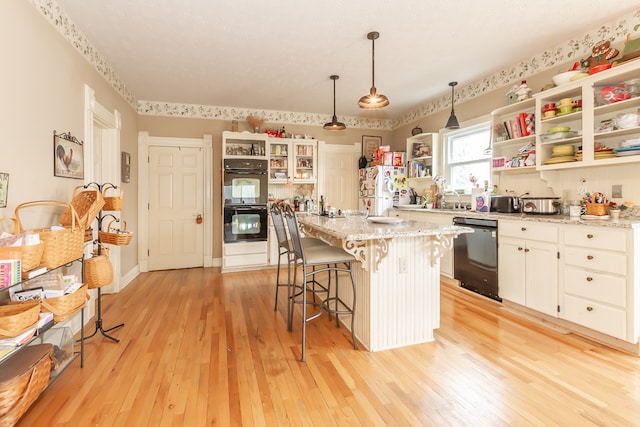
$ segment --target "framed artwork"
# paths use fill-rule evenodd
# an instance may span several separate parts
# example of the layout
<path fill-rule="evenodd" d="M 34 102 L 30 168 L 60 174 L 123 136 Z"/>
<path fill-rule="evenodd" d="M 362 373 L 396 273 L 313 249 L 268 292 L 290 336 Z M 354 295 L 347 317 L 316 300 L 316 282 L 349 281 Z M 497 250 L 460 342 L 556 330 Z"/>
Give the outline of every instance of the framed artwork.
<path fill-rule="evenodd" d="M 54 129 L 54 176 L 78 179 L 84 179 L 84 174 L 83 143 L 69 133 L 56 134 Z"/>
<path fill-rule="evenodd" d="M 374 158 L 374 153 L 377 148 L 381 146 L 382 142 L 382 137 L 378 136 L 374 136 L 362 135 L 362 154 L 368 159 Z"/>
<path fill-rule="evenodd" d="M 7 207 L 8 190 L 9 174 L 7 173 L 0 173 L 0 208 L 4 208 Z"/>

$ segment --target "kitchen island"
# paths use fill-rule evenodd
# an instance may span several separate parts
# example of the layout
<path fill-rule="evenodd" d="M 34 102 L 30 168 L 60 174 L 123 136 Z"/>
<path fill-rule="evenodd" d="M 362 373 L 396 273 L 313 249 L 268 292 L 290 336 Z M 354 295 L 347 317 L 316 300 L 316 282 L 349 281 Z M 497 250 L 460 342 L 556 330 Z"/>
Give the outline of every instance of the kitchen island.
<path fill-rule="evenodd" d="M 453 239 L 462 233 L 471 232 L 469 228 L 450 225 L 444 225 L 392 218 L 370 218 L 365 221 L 357 221 L 313 215 L 301 215 L 298 219 L 302 231 L 307 235 L 317 237 L 354 255 L 357 261 L 353 265 L 356 288 L 355 334 L 360 343 L 370 351 L 376 351 L 433 341 L 433 331 L 440 326 L 440 259 L 443 253 L 451 248 Z M 352 296 L 347 292 L 339 296 L 348 303 L 352 302 Z"/>

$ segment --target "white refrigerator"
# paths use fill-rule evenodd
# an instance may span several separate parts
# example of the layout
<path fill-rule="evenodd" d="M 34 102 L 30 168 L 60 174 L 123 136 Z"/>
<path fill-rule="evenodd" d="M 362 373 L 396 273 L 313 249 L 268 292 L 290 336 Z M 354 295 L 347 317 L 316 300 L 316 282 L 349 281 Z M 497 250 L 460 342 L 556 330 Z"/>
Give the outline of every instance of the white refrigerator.
<path fill-rule="evenodd" d="M 370 216 L 384 216 L 388 215 L 388 209 L 393 207 L 394 204 L 408 204 L 408 189 L 406 183 L 405 167 L 383 166 L 375 166 L 369 168 L 359 169 L 359 203 L 358 205 L 360 210 L 368 210 Z"/>

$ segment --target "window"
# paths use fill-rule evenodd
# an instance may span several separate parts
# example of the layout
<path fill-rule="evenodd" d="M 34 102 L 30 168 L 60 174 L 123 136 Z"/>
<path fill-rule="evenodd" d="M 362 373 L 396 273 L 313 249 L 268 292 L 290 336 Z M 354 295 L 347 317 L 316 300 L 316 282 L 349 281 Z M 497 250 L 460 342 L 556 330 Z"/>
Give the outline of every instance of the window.
<path fill-rule="evenodd" d="M 480 124 L 444 133 L 445 153 L 445 174 L 448 186 L 461 193 L 463 192 L 470 193 L 472 187 L 471 176 L 476 177 L 478 186 L 483 187 L 485 181 L 491 187 L 491 153 L 486 151 L 490 144 L 490 122 L 485 122 Z"/>

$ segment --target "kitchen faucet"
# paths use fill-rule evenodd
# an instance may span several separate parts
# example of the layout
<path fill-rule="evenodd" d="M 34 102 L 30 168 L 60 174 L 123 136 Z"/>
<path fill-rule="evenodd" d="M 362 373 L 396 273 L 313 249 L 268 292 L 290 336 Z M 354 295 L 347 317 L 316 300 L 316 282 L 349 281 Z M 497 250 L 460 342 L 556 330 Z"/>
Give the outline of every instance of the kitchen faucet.
<path fill-rule="evenodd" d="M 443 194 L 442 193 L 441 206 L 444 209 L 446 207 L 445 196 L 447 194 L 453 194 L 457 196 L 457 202 L 458 203 L 454 204 L 454 209 L 459 209 L 462 207 L 461 198 L 460 194 L 455 190 L 445 190 Z"/>

